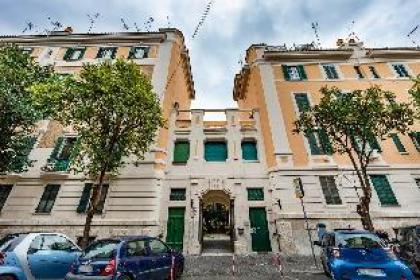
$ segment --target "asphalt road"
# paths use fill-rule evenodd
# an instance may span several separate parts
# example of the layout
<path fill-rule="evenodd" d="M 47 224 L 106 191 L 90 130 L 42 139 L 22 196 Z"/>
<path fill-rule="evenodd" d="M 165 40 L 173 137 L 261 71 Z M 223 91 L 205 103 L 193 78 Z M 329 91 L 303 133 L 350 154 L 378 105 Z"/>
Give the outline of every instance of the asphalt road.
<path fill-rule="evenodd" d="M 190 256 L 186 257 L 186 261 L 184 274 L 181 280 L 188 280 L 192 279 L 203 280 L 247 279 L 252 280 L 268 279 L 307 280 L 324 280 L 328 279 L 323 273 L 321 269 L 314 266 L 312 258 L 300 257 L 288 257 L 283 259 L 283 275 L 279 272 L 278 267 L 274 265 L 272 254 L 255 254 L 246 256 L 236 256 L 235 261 L 235 275 L 232 271 L 232 256 Z"/>

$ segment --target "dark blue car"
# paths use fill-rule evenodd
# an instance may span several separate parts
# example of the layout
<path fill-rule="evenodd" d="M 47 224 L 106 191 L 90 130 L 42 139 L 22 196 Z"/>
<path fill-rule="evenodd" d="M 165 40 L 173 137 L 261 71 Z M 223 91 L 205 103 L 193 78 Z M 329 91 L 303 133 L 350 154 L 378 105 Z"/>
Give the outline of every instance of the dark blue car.
<path fill-rule="evenodd" d="M 367 231 L 349 230 L 335 230 L 331 232 L 326 232 L 322 234 L 321 241 L 315 243 L 321 247 L 321 261 L 325 273 L 333 279 L 342 280 L 386 279 L 389 280 L 415 280 L 414 276 L 408 267 L 394 255 L 394 254 L 378 236 Z"/>
<path fill-rule="evenodd" d="M 66 277 L 67 280 L 83 279 L 88 280 L 132 280 L 139 279 L 156 280 L 171 279 L 171 272 L 175 279 L 182 274 L 184 266 L 184 258 L 182 254 L 170 249 L 166 244 L 157 238 L 142 236 L 130 236 L 98 240 L 87 247 L 82 254 L 74 264 Z"/>

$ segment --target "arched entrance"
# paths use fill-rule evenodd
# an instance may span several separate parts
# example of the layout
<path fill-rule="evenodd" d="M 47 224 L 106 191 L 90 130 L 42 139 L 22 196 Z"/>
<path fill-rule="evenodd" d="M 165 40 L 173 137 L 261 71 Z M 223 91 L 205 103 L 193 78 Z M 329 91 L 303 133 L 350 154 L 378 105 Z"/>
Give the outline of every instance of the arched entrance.
<path fill-rule="evenodd" d="M 200 224 L 202 253 L 232 253 L 234 236 L 233 230 L 234 226 L 233 206 L 233 202 L 228 193 L 222 190 L 211 190 L 202 195 L 200 202 Z"/>

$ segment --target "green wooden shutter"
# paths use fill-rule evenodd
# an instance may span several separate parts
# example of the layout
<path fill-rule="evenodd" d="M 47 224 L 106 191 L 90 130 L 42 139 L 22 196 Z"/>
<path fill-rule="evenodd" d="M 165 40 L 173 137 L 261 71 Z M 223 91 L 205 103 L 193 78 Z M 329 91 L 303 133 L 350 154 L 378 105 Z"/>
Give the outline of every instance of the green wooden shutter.
<path fill-rule="evenodd" d="M 311 107 L 310 106 L 309 99 L 308 100 L 307 94 L 303 93 L 297 93 L 299 94 L 295 94 L 295 98 L 298 109 L 300 113 L 304 112 L 306 110 Z"/>
<path fill-rule="evenodd" d="M 320 138 L 320 143 L 325 154 L 329 154 L 329 155 L 333 154 L 333 147 L 329 138 L 325 130 L 321 129 L 319 131 L 318 129 L 319 140 Z"/>
<path fill-rule="evenodd" d="M 391 186 L 386 176 L 384 175 L 371 175 L 370 177 L 373 185 L 380 201 L 381 205 L 398 205 L 398 203 Z"/>
<path fill-rule="evenodd" d="M 65 140 L 65 137 L 59 136 L 55 144 L 54 148 L 50 156 L 50 159 L 57 159 L 59 153 Z"/>
<path fill-rule="evenodd" d="M 131 47 L 129 53 L 128 58 L 131 59 L 135 58 L 134 55 L 136 48 L 137 47 Z"/>
<path fill-rule="evenodd" d="M 102 190 L 100 199 L 96 209 L 95 214 L 102 214 L 104 207 L 107 195 L 109 189 L 109 185 L 105 184 L 102 186 Z"/>
<path fill-rule="evenodd" d="M 390 136 L 392 139 L 394 143 L 397 148 L 397 150 L 401 153 L 405 153 L 406 151 L 406 150 L 400 139 L 396 133 L 392 133 L 391 135 L 390 133 Z"/>
<path fill-rule="evenodd" d="M 86 48 L 82 48 L 80 54 L 78 58 L 79 60 L 83 58 L 85 54 L 86 50 Z"/>
<path fill-rule="evenodd" d="M 371 149 L 374 150 L 376 149 L 379 153 L 382 152 L 381 147 L 379 143 L 376 138 L 377 137 L 371 137 L 368 142 Z"/>
<path fill-rule="evenodd" d="M 301 80 L 307 80 L 307 76 L 303 65 L 298 65 L 297 67 L 299 74 Z"/>
<path fill-rule="evenodd" d="M 12 189 L 13 187 L 13 185 L 0 185 L 0 211 L 2 210 Z"/>
<path fill-rule="evenodd" d="M 92 188 L 92 184 L 90 183 L 86 183 L 88 184 L 85 184 L 77 209 L 77 213 L 84 213 L 89 209 L 87 209 L 89 204 L 91 193 Z"/>
<path fill-rule="evenodd" d="M 226 161 L 227 157 L 227 147 L 226 142 L 206 142 L 205 145 L 205 160 L 208 161 Z"/>
<path fill-rule="evenodd" d="M 250 141 L 246 141 L 248 142 L 243 142 L 241 143 L 242 153 L 242 158 L 245 160 L 258 160 L 258 156 L 257 151 L 256 142 Z"/>
<path fill-rule="evenodd" d="M 64 56 L 63 55 L 63 60 L 67 61 L 70 60 L 71 57 L 74 51 L 74 49 L 72 48 L 67 48 L 67 49 Z"/>
<path fill-rule="evenodd" d="M 188 161 L 190 154 L 190 146 L 189 142 L 185 142 L 183 141 L 181 142 L 177 142 L 175 143 L 174 152 L 174 163 L 185 163 Z"/>
<path fill-rule="evenodd" d="M 97 58 L 101 58 L 104 50 L 104 48 L 100 47 L 97 53 L 96 59 Z"/>
<path fill-rule="evenodd" d="M 247 190 L 248 196 L 248 200 L 251 201 L 260 201 L 264 200 L 264 193 L 263 188 L 248 188 Z"/>
<path fill-rule="evenodd" d="M 117 48 L 112 48 L 112 53 L 111 58 L 114 59 L 116 55 L 117 51 Z"/>
<path fill-rule="evenodd" d="M 53 207 L 60 188 L 60 185 L 47 185 L 44 190 L 43 194 L 36 210 L 37 213 L 50 213 Z"/>
<path fill-rule="evenodd" d="M 287 81 L 291 80 L 290 79 L 290 75 L 288 69 L 290 68 L 286 65 L 282 65 L 283 75 L 284 73 L 284 79 Z"/>
<path fill-rule="evenodd" d="M 409 135 L 414 145 L 419 152 L 420 150 L 420 132 L 410 132 Z"/>
<path fill-rule="evenodd" d="M 335 183 L 334 177 L 332 176 L 320 176 L 319 178 L 324 196 L 327 204 L 338 205 L 342 204 L 342 201 L 339 195 L 338 189 Z"/>
<path fill-rule="evenodd" d="M 399 66 L 401 65 L 397 64 L 394 64 L 393 67 L 395 71 L 396 71 L 399 77 L 403 77 L 404 76 Z"/>

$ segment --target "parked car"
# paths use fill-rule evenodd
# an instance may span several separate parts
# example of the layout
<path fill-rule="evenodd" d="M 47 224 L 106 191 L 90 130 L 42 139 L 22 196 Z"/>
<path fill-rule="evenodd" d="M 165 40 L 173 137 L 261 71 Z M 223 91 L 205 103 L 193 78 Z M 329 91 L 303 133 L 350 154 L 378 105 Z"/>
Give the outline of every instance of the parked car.
<path fill-rule="evenodd" d="M 395 228 L 394 230 L 396 234 L 396 239 L 393 241 L 396 255 L 408 265 L 412 270 L 416 274 L 420 276 L 420 225 L 412 226 L 399 228 Z"/>
<path fill-rule="evenodd" d="M 57 233 L 18 233 L 6 235 L 0 242 L 0 280 L 58 279 L 63 279 L 69 270 L 72 264 L 81 253 L 81 249 L 71 240 L 67 236 Z"/>
<path fill-rule="evenodd" d="M 375 234 L 367 231 L 348 229 L 339 229 L 332 231 L 326 231 L 321 235 L 321 240 L 313 242 L 321 247 L 321 262 L 325 273 L 333 279 L 347 280 L 354 279 L 360 280 L 367 279 L 376 279 L 415 280 L 413 274 L 407 266 L 401 261 L 397 257 L 387 245 Z"/>
<path fill-rule="evenodd" d="M 163 242 L 157 238 L 142 236 L 128 236 L 115 238 L 97 240 L 88 246 L 74 264 L 65 279 L 70 280 L 82 279 L 85 280 L 127 280 L 144 279 L 151 280 L 170 279 L 172 263 L 173 263 L 173 272 L 174 277 L 178 277 L 183 273 L 184 265 L 184 258 L 182 254 L 171 249 Z"/>

